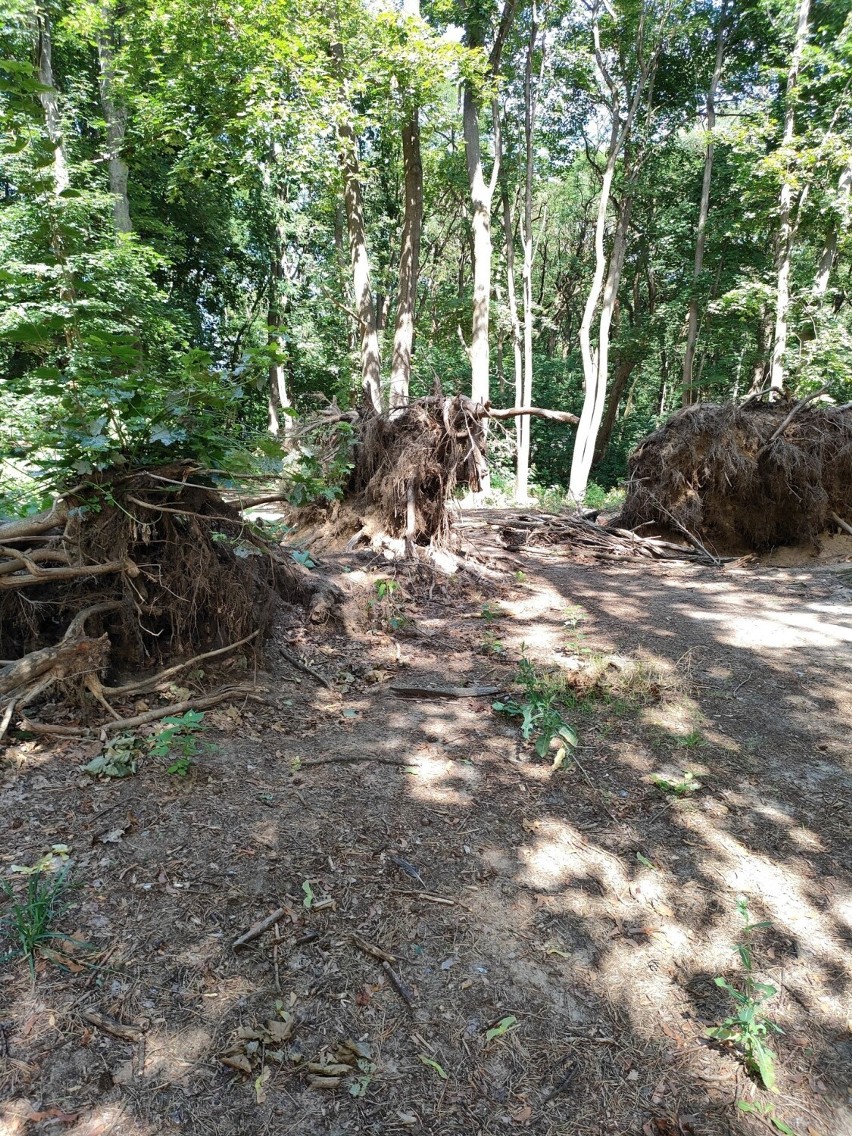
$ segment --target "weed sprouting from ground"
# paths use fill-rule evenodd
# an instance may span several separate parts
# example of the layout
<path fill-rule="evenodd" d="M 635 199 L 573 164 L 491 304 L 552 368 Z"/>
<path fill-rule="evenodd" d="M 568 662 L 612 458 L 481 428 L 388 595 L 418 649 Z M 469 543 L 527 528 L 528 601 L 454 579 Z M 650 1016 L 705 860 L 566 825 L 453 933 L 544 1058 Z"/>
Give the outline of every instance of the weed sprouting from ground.
<path fill-rule="evenodd" d="M 39 947 L 50 940 L 67 938 L 64 934 L 53 929 L 53 925 L 71 906 L 68 896 L 72 886 L 68 865 L 57 872 L 38 871 L 30 875 L 24 896 L 18 899 L 8 881 L 0 882 L 0 890 L 9 902 L 10 909 L 0 922 L 0 933 L 14 943 L 11 949 L 0 958 L 0 963 L 5 963 L 19 957 L 25 958 L 28 962 L 33 979 L 35 978 L 35 958 Z"/>
<path fill-rule="evenodd" d="M 709 1037 L 731 1045 L 741 1053 L 747 1070 L 758 1074 L 765 1088 L 773 1091 L 775 1084 L 775 1054 L 765 1043 L 770 1033 L 784 1032 L 763 1013 L 763 1005 L 778 993 L 772 984 L 757 982 L 749 937 L 754 931 L 772 926 L 768 921 L 752 923 L 746 899 L 741 898 L 737 904 L 737 909 L 744 922 L 740 937 L 734 946 L 743 966 L 744 974 L 741 991 L 737 989 L 721 976 L 715 978 L 715 983 L 729 994 L 734 1003 L 735 1012 L 720 1025 L 707 1031 Z"/>
<path fill-rule="evenodd" d="M 559 700 L 565 693 L 565 683 L 563 677 L 544 671 L 538 671 L 526 655 L 522 654 L 516 680 L 524 690 L 519 699 L 493 703 L 493 708 L 498 712 L 521 717 L 521 736 L 526 741 L 534 741 L 536 751 L 540 757 L 546 756 L 555 737 L 560 742 L 555 763 L 561 765 L 569 750 L 575 749 L 579 741 L 576 732 L 564 719 L 557 705 Z"/>

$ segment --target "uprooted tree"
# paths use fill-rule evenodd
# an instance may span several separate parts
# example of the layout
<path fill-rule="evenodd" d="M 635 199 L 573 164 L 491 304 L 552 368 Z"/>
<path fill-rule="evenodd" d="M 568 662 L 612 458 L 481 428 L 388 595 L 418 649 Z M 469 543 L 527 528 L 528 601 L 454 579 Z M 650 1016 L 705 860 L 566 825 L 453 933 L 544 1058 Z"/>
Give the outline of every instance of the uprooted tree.
<path fill-rule="evenodd" d="M 259 647 L 281 602 L 304 606 L 313 618 L 322 619 L 332 611 L 339 597 L 335 587 L 318 575 L 309 574 L 244 519 L 237 504 L 227 502 L 197 463 L 188 463 L 127 473 L 106 471 L 65 492 L 47 512 L 0 525 L 0 656 L 9 662 L 0 665 L 0 737 L 43 694 L 56 687 L 64 700 L 107 711 L 106 729 L 142 723 L 120 718 L 111 701 L 160 689 L 196 662 L 252 643 Z M 247 692 L 243 688 L 226 688 L 193 703 L 195 707 Z M 103 685 L 107 675 L 123 672 L 142 673 L 143 677 L 114 686 Z M 74 732 L 58 726 L 40 726 L 24 717 L 23 723 L 31 732 Z M 141 715 L 144 721 L 182 710 L 178 705 Z M 176 657 L 184 660 L 163 670 L 163 664 Z"/>
<path fill-rule="evenodd" d="M 409 405 L 378 414 L 369 406 L 341 413 L 333 406 L 325 413 L 305 422 L 298 433 L 311 439 L 319 455 L 319 465 L 328 469 L 340 449 L 339 425 L 346 423 L 345 445 L 351 446 L 350 461 L 339 486 L 340 499 L 297 511 L 299 527 L 316 526 L 312 536 L 329 542 L 344 541 L 351 550 L 362 544 L 412 557 L 418 547 L 445 547 L 450 533 L 450 507 L 456 488 L 466 487 L 474 495 L 482 489 L 487 471 L 487 423 L 525 415 L 576 426 L 577 416 L 567 412 L 532 407 L 499 409 L 459 394 L 448 398 L 438 391 L 433 395 L 414 400 Z"/>
<path fill-rule="evenodd" d="M 777 545 L 817 541 L 818 535 L 835 526 L 852 534 L 852 405 L 812 405 L 818 392 L 796 403 L 750 400 L 741 405 L 696 404 L 677 413 L 640 443 L 629 459 L 628 495 L 617 523 L 630 529 L 653 524 L 691 534 L 722 549 L 766 549 Z"/>

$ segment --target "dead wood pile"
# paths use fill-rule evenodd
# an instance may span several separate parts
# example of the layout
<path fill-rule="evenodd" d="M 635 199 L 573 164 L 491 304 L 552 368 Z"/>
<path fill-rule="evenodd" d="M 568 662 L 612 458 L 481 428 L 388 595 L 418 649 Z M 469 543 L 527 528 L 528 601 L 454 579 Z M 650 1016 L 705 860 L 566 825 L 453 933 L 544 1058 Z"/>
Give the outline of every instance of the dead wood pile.
<path fill-rule="evenodd" d="M 796 403 L 751 401 L 741 405 L 698 404 L 680 411 L 640 443 L 629 459 L 628 495 L 616 523 L 631 530 L 650 523 L 688 533 L 719 549 L 764 549 L 783 544 L 815 541 L 820 533 L 836 525 L 847 528 L 852 518 L 852 408 L 811 405 L 811 398 Z"/>
<path fill-rule="evenodd" d="M 576 514 L 520 514 L 512 516 L 510 523 L 492 522 L 500 526 L 502 543 L 511 551 L 519 551 L 522 547 L 560 545 L 568 551 L 577 551 L 601 560 L 608 560 L 635 557 L 651 560 L 693 560 L 697 562 L 719 564 L 718 559 L 702 548 L 686 546 L 654 537 L 644 537 L 630 530 L 599 525 L 592 518 Z"/>
<path fill-rule="evenodd" d="M 155 470 L 103 473 L 64 495 L 46 514 L 0 524 L 0 739 L 14 719 L 48 691 L 78 705 L 85 720 L 94 708 L 118 719 L 109 699 L 155 690 L 190 663 L 250 644 L 259 647 L 281 599 L 306 606 L 319 618 L 336 603 L 336 588 L 304 571 L 282 552 L 261 538 L 195 465 L 183 464 Z M 143 677 L 115 687 L 103 685 L 119 671 L 143 672 Z M 164 661 L 195 657 L 160 672 Z"/>

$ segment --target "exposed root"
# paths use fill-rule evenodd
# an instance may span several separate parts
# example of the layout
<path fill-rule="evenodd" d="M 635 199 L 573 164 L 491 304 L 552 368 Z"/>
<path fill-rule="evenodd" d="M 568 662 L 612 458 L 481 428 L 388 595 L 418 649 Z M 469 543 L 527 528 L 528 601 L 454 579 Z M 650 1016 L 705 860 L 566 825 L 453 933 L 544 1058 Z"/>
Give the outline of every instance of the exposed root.
<path fill-rule="evenodd" d="M 818 393 L 794 404 L 751 402 L 740 406 L 699 404 L 680 411 L 640 443 L 629 462 L 628 496 L 617 523 L 631 529 L 650 522 L 689 533 L 695 540 L 721 548 L 764 549 L 785 543 L 812 542 L 834 523 L 842 527 L 852 522 L 852 414 L 849 407 L 814 406 L 812 400 Z"/>
<path fill-rule="evenodd" d="M 280 601 L 301 605 L 313 621 L 331 617 L 341 597 L 338 589 L 318 573 L 308 573 L 281 549 L 261 538 L 233 504 L 227 503 L 196 466 L 184 464 L 155 471 L 105 473 L 72 491 L 45 514 L 0 526 L 0 657 L 15 660 L 0 670 L 0 739 L 26 707 L 60 681 L 65 700 L 102 709 L 119 720 L 111 700 L 157 689 L 170 677 L 199 662 L 253 643 L 259 649 Z M 145 677 L 109 685 L 110 670 L 147 670 Z M 187 654 L 192 657 L 152 674 L 152 666 Z M 84 625 L 97 617 L 96 636 L 84 634 Z M 28 540 L 46 540 L 44 546 L 25 547 Z"/>

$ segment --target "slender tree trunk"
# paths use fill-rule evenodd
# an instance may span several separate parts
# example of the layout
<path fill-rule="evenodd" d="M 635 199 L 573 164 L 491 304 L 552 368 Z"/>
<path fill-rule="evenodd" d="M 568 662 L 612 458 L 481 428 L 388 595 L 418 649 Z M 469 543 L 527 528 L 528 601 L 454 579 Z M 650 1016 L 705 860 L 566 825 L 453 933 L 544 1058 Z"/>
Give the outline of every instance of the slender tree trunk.
<path fill-rule="evenodd" d="M 597 353 L 591 345 L 591 329 L 603 289 L 607 265 L 604 247 L 607 212 L 621 139 L 621 125 L 616 111 L 612 120 L 610 142 L 599 196 L 595 234 L 595 270 L 585 306 L 579 334 L 584 378 L 584 400 L 579 424 L 577 428 L 569 485 L 570 491 L 577 501 L 582 501 L 585 495 L 594 447 L 593 427 L 597 405 L 605 393 L 598 390 L 600 373 Z"/>
<path fill-rule="evenodd" d="M 532 405 L 533 366 L 533 354 L 532 350 L 534 325 L 532 276 L 534 252 L 533 221 L 532 217 L 534 158 L 533 148 L 536 111 L 536 94 L 533 90 L 532 69 L 538 31 L 537 6 L 533 3 L 524 74 L 525 181 L 524 192 L 522 297 L 524 311 L 523 340 L 524 355 L 522 392 L 519 406 L 527 407 Z M 520 416 L 521 427 L 517 457 L 516 496 L 519 501 L 526 501 L 529 496 L 529 474 L 531 439 L 531 416 Z M 544 69 L 545 53 L 543 44 L 539 88 Z"/>
<path fill-rule="evenodd" d="M 612 385 L 607 403 L 606 410 L 595 446 L 594 459 L 595 464 L 602 461 L 606 454 L 617 417 L 618 409 L 629 379 L 638 364 L 638 359 L 634 356 L 629 354 L 619 360 L 615 367 Z"/>
<path fill-rule="evenodd" d="M 364 396 L 377 412 L 381 412 L 380 356 L 374 303 L 370 279 L 370 270 L 355 135 L 348 123 L 341 123 L 338 128 L 341 145 L 341 166 L 344 178 L 344 200 L 348 229 L 355 304 L 360 324 L 361 348 L 361 382 Z"/>
<path fill-rule="evenodd" d="M 777 277 L 777 292 L 773 349 L 770 376 L 770 390 L 777 395 L 783 388 L 785 374 L 784 363 L 788 332 L 789 300 L 789 286 L 792 252 L 792 198 L 793 192 L 789 150 L 793 145 L 795 130 L 795 101 L 801 60 L 808 37 L 810 6 L 810 0 L 799 0 L 796 36 L 787 78 L 785 120 L 782 147 L 785 151 L 785 163 L 787 167 L 783 175 L 779 201 L 779 247 Z"/>
<path fill-rule="evenodd" d="M 489 328 L 492 250 L 491 229 L 491 207 L 495 176 L 499 168 L 496 155 L 490 183 L 486 182 L 483 170 L 478 116 L 479 106 L 470 85 L 466 83 L 463 96 L 463 123 L 472 212 L 471 219 L 473 254 L 473 308 L 470 350 L 471 374 L 471 397 L 474 402 L 487 402 L 490 396 L 489 373 Z M 495 130 L 498 121 L 495 117 Z"/>
<path fill-rule="evenodd" d="M 611 325 L 615 311 L 626 250 L 627 238 L 632 207 L 632 199 L 627 188 L 619 210 L 610 257 L 609 267 L 602 300 L 598 335 L 596 399 L 590 432 L 584 457 L 587 479 L 594 457 L 594 451 L 603 416 L 607 386 L 610 337 Z"/>
<path fill-rule="evenodd" d="M 47 134 L 53 148 L 54 158 L 53 162 L 55 191 L 57 196 L 69 188 L 70 181 L 53 72 L 52 57 L 52 39 L 50 19 L 46 7 L 39 6 L 37 10 L 38 32 L 37 55 L 39 82 L 45 89 L 39 92 L 38 97 L 44 112 Z"/>
<path fill-rule="evenodd" d="M 50 210 L 49 220 L 52 250 L 60 269 L 59 286 L 60 301 L 73 306 L 76 296 L 74 281 L 68 266 L 64 232 L 61 223 L 60 195 L 71 186 L 53 70 L 51 25 L 48 10 L 40 5 L 37 9 L 37 60 L 39 81 L 43 88 L 38 95 L 44 114 L 47 135 L 53 148 L 53 166 L 55 199 Z M 70 321 L 65 328 L 66 345 L 71 346 L 74 334 Z"/>
<path fill-rule="evenodd" d="M 815 296 L 821 299 L 827 292 L 831 272 L 837 256 L 838 240 L 838 223 L 834 223 L 826 237 L 819 263 L 814 289 Z M 852 162 L 841 171 L 838 186 L 838 198 L 840 218 L 839 227 L 845 230 L 849 225 L 850 203 L 852 196 Z"/>
<path fill-rule="evenodd" d="M 122 156 L 122 152 L 126 130 L 127 110 L 117 102 L 114 87 L 114 47 L 111 38 L 115 15 L 112 5 L 107 5 L 102 10 L 104 26 L 98 34 L 97 45 L 99 64 L 99 87 L 101 104 L 107 129 L 107 146 L 110 189 L 113 196 L 113 214 L 116 231 L 120 233 L 132 231 L 128 192 L 128 168 Z"/>
<path fill-rule="evenodd" d="M 414 334 L 416 300 L 423 212 L 423 171 L 421 153 L 418 108 L 414 106 L 402 130 L 405 200 L 399 275 L 399 301 L 394 340 L 391 375 L 390 404 L 391 408 L 406 405 L 408 401 Z"/>
<path fill-rule="evenodd" d="M 514 378 L 514 405 L 520 406 L 523 393 L 523 369 L 522 338 L 517 301 L 514 260 L 514 225 L 511 202 L 507 186 L 504 181 L 501 193 L 503 225 L 506 255 L 507 293 L 512 334 Z M 521 440 L 521 422 L 523 415 L 515 418 L 516 448 L 520 450 Z"/>
<path fill-rule="evenodd" d="M 693 384 L 693 370 L 699 323 L 699 300 L 697 289 L 702 275 L 710 197 L 714 148 L 713 132 L 716 124 L 716 97 L 723 67 L 725 42 L 725 22 L 728 0 L 724 0 L 719 16 L 719 24 L 717 33 L 715 65 L 706 98 L 707 139 L 695 250 L 693 278 L 693 293 L 689 303 L 686 347 L 683 364 L 683 406 L 689 405 L 694 399 Z"/>
<path fill-rule="evenodd" d="M 284 227 L 278 223 L 275 228 L 270 266 L 269 305 L 267 317 L 268 331 L 268 344 L 277 346 L 280 353 L 286 310 L 290 304 L 283 294 L 283 285 L 290 277 L 288 270 Z M 269 365 L 269 429 L 274 436 L 287 438 L 292 426 L 291 416 L 285 412 L 292 406 L 288 385 L 284 359 L 279 357 Z"/>

